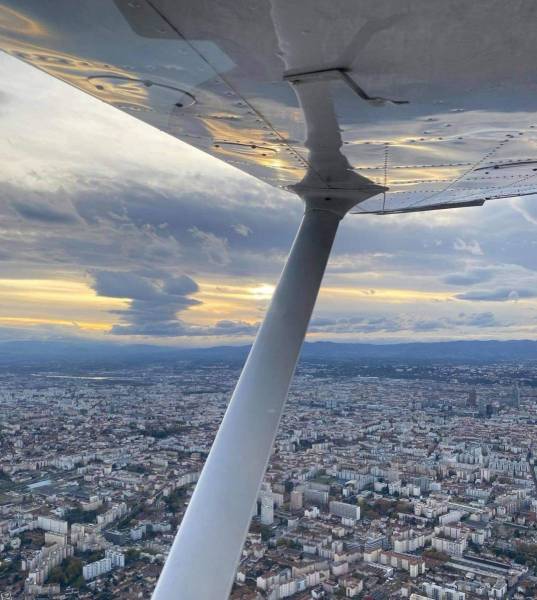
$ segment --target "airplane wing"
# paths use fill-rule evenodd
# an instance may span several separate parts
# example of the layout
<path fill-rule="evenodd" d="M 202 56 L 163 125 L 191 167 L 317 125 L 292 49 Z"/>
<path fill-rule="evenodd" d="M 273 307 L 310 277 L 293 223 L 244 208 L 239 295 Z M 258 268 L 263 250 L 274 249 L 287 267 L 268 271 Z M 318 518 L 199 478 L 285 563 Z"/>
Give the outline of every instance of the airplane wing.
<path fill-rule="evenodd" d="M 464 2 L 460 0 L 364 0 L 304 1 L 260 0 L 76 0 L 0 0 L 0 49 L 272 185 L 304 193 L 362 194 L 355 212 L 380 214 L 477 205 L 489 199 L 537 194 L 536 108 L 537 39 L 532 28 L 537 16 L 537 6 L 530 0 Z"/>

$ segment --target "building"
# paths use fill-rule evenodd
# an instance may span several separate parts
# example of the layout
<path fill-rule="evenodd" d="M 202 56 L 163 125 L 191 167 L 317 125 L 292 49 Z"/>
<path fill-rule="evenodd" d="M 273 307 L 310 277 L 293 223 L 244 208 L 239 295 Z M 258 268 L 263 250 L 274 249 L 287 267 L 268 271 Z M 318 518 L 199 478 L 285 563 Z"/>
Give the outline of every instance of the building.
<path fill-rule="evenodd" d="M 478 402 L 477 397 L 477 390 L 474 388 L 469 392 L 468 397 L 468 406 L 472 408 L 478 407 L 477 406 Z"/>
<path fill-rule="evenodd" d="M 404 553 L 413 552 L 424 547 L 427 542 L 431 539 L 431 530 L 426 531 L 426 530 L 417 531 L 410 529 L 395 534 L 392 539 L 394 552 Z"/>
<path fill-rule="evenodd" d="M 306 489 L 304 493 L 304 500 L 307 502 L 316 506 L 324 506 L 328 504 L 329 494 L 328 492 L 322 490 L 310 489 Z"/>
<path fill-rule="evenodd" d="M 414 578 L 425 572 L 425 562 L 422 558 L 411 555 L 388 551 L 381 551 L 377 550 L 373 552 L 379 553 L 378 554 L 376 562 L 382 565 L 390 566 L 396 569 L 406 570 L 409 573 L 410 577 Z"/>
<path fill-rule="evenodd" d="M 55 544 L 51 546 L 45 546 L 40 550 L 35 552 L 30 556 L 24 558 L 21 562 L 21 570 L 28 570 L 28 575 L 26 581 L 26 585 L 42 585 L 46 580 L 51 570 L 65 559 L 74 555 L 74 547 L 71 545 L 63 545 Z"/>
<path fill-rule="evenodd" d="M 356 521 L 360 520 L 360 507 L 356 505 L 346 503 L 337 501 L 331 501 L 329 504 L 329 512 L 334 515 L 342 518 L 349 519 Z"/>
<path fill-rule="evenodd" d="M 55 519 L 49 517 L 43 516 L 38 516 L 37 521 L 37 527 L 46 531 L 64 534 L 68 532 L 68 525 L 67 521 Z"/>
<path fill-rule="evenodd" d="M 458 539 L 453 539 L 443 535 L 432 536 L 432 546 L 435 550 L 453 556 L 462 556 L 467 546 L 467 540 L 465 536 Z"/>
<path fill-rule="evenodd" d="M 465 600 L 466 596 L 464 592 L 459 591 L 453 587 L 449 586 L 443 586 L 430 582 L 425 582 L 423 585 L 423 589 L 426 594 L 428 598 L 435 600 Z"/>
<path fill-rule="evenodd" d="M 368 536 L 364 543 L 364 552 L 368 552 L 372 550 L 379 549 L 384 548 L 382 549 L 387 549 L 390 547 L 388 537 L 383 534 L 379 534 L 373 535 Z"/>
<path fill-rule="evenodd" d="M 112 560 L 106 557 L 98 561 L 93 562 L 83 566 L 83 578 L 87 581 L 98 577 L 112 570 Z"/>
<path fill-rule="evenodd" d="M 115 548 L 110 548 L 105 551 L 105 558 L 110 558 L 112 567 L 116 567 L 123 568 L 125 565 L 125 557 L 124 553 L 120 550 Z"/>
<path fill-rule="evenodd" d="M 303 505 L 303 491 L 299 490 L 293 490 L 290 495 L 290 506 L 291 510 L 298 510 L 302 509 Z"/>
<path fill-rule="evenodd" d="M 345 580 L 343 583 L 345 591 L 345 597 L 350 598 L 358 597 L 363 589 L 363 580 L 353 577 L 350 578 Z"/>
<path fill-rule="evenodd" d="M 261 523 L 264 525 L 269 525 L 273 524 L 274 520 L 274 504 L 272 494 L 272 492 L 263 492 L 261 495 Z"/>

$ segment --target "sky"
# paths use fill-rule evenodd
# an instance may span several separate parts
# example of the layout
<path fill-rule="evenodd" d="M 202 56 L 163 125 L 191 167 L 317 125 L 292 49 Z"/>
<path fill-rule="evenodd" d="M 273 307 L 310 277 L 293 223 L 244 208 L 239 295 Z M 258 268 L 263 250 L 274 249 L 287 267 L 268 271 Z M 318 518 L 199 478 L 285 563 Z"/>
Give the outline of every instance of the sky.
<path fill-rule="evenodd" d="M 0 309 L 0 340 L 86 339 L 124 343 L 154 343 L 185 347 L 250 343 L 265 311 L 302 215 L 302 203 L 296 196 L 271 187 L 0 52 Z M 393 216 L 347 216 L 341 225 L 307 339 L 381 343 L 467 339 L 535 339 L 537 327 L 537 197 L 491 201 L 483 207 Z"/>

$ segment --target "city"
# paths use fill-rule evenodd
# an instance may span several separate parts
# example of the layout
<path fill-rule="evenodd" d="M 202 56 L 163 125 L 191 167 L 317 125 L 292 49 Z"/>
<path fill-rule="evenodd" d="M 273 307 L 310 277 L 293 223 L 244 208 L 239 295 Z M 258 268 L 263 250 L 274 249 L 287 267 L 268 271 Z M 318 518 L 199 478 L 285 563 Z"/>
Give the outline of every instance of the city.
<path fill-rule="evenodd" d="M 260 493 L 230 599 L 392 598 L 464 600 L 483 598 L 537 598 L 537 484 L 534 461 L 537 445 L 537 366 L 529 362 L 468 363 L 409 361 L 303 361 L 299 366 Z M 172 364 L 65 372 L 15 367 L 2 373 L 0 425 L 0 588 L 3 598 L 149 598 L 240 372 L 240 363 L 210 360 Z"/>

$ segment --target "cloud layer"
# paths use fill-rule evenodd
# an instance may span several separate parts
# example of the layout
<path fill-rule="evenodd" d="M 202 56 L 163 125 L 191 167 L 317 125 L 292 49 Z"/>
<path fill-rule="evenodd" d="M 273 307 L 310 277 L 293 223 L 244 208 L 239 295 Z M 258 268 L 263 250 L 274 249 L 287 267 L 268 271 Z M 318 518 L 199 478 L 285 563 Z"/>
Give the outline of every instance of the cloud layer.
<path fill-rule="evenodd" d="M 6 337 L 68 335 L 126 339 L 130 336 L 182 345 L 249 341 L 254 334 L 268 302 L 267 286 L 276 282 L 303 211 L 299 199 L 261 183 L 7 57 L 0 57 L 0 72 L 5 83 L 0 108 L 2 170 L 0 188 L 0 335 Z M 341 226 L 310 331 L 311 338 L 384 341 L 473 337 L 535 337 L 537 321 L 537 203 L 529 199 L 490 202 L 484 208 L 390 217 L 348 216 Z M 39 90 L 38 109 L 28 90 Z M 76 292 L 70 290 L 65 282 L 77 283 Z"/>

